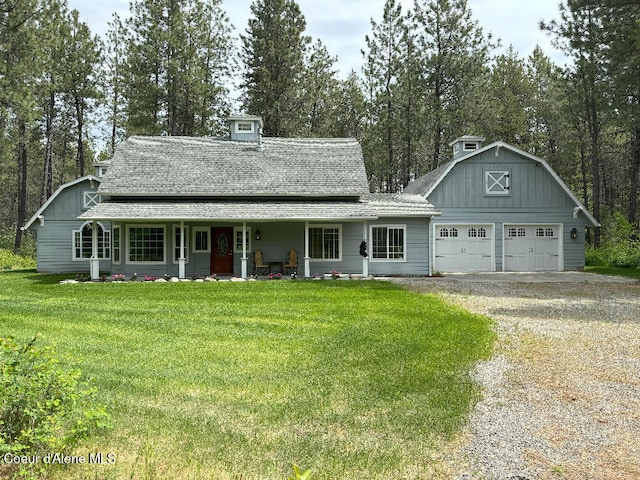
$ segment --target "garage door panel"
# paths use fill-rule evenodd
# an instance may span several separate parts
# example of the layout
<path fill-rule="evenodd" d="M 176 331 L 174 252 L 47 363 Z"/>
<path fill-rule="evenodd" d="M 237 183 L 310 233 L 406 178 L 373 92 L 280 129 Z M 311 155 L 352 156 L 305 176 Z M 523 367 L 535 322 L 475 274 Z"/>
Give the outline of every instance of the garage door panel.
<path fill-rule="evenodd" d="M 539 225 L 504 225 L 504 263 L 503 270 L 508 271 L 556 271 L 560 269 L 560 239 L 561 225 L 541 224 Z"/>
<path fill-rule="evenodd" d="M 435 249 L 435 259 L 434 270 L 442 272 L 455 272 L 488 271 L 494 270 L 493 244 L 493 225 L 458 225 L 438 224 L 435 229 L 436 234 Z"/>

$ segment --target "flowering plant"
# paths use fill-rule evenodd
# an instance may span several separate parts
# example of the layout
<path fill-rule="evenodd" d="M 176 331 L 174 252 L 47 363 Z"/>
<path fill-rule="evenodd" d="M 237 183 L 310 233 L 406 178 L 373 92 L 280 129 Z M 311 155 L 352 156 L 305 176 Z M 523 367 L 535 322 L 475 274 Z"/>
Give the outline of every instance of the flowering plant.
<path fill-rule="evenodd" d="M 280 273 L 270 273 L 269 275 L 269 279 L 272 280 L 280 280 L 282 276 L 282 274 Z"/>
<path fill-rule="evenodd" d="M 340 278 L 341 274 L 342 276 L 341 272 L 335 271 L 337 270 L 332 270 L 330 273 L 332 279 L 335 279 L 333 280 Z"/>
<path fill-rule="evenodd" d="M 112 278 L 112 281 L 117 282 L 121 282 L 125 280 L 125 275 L 123 274 L 113 274 L 111 278 Z"/>
<path fill-rule="evenodd" d="M 150 275 L 144 275 L 144 281 L 153 281 L 157 280 L 157 277 Z"/>

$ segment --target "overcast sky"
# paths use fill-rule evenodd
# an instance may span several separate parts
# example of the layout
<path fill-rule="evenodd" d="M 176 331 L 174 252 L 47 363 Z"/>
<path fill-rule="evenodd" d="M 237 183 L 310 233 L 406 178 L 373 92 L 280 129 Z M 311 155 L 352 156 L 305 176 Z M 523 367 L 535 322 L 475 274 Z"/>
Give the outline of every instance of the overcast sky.
<path fill-rule="evenodd" d="M 361 52 L 365 45 L 365 36 L 371 32 L 370 23 L 371 18 L 377 21 L 381 19 L 385 0 L 297 0 L 307 22 L 307 34 L 315 39 L 320 38 L 332 56 L 338 56 L 338 68 L 344 77 L 352 68 L 359 73 L 363 62 Z M 560 0 L 468 0 L 468 6 L 483 29 L 501 40 L 503 48 L 512 45 L 522 58 L 527 57 L 536 45 L 541 46 L 547 55 L 554 61 L 558 63 L 562 61 L 562 55 L 554 49 L 548 36 L 538 28 L 539 21 L 543 19 L 547 21 L 558 17 L 558 5 Z M 88 23 L 94 33 L 103 36 L 113 12 L 117 11 L 123 18 L 128 16 L 129 0 L 68 0 L 70 9 L 78 9 L 81 19 Z M 238 32 L 245 32 L 250 12 L 251 0 L 223 0 L 223 6 Z M 413 0 L 398 0 L 407 8 L 413 5 Z"/>

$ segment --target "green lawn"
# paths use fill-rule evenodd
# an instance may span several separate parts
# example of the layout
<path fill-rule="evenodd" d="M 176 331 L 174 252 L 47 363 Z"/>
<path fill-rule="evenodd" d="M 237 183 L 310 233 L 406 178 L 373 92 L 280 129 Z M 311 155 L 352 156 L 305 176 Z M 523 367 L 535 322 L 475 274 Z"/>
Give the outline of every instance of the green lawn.
<path fill-rule="evenodd" d="M 611 275 L 622 276 L 635 279 L 640 280 L 640 268 L 624 268 L 612 267 L 592 266 L 588 266 L 584 268 L 586 272 L 607 275 Z"/>
<path fill-rule="evenodd" d="M 469 376 L 475 362 L 491 354 L 494 336 L 489 319 L 454 308 L 433 296 L 412 293 L 382 281 L 287 281 L 160 284 L 154 283 L 109 283 L 58 285 L 59 277 L 26 272 L 0 273 L 0 335 L 26 339 L 40 332 L 45 343 L 56 343 L 59 353 L 72 353 L 82 371 L 94 379 L 113 417 L 113 430 L 92 439 L 77 452 L 116 453 L 117 462 L 111 465 L 70 466 L 56 478 L 284 479 L 292 473 L 292 463 L 313 471 L 313 479 L 357 479 L 424 478 L 433 467 L 432 452 L 460 431 L 481 391 Z"/>

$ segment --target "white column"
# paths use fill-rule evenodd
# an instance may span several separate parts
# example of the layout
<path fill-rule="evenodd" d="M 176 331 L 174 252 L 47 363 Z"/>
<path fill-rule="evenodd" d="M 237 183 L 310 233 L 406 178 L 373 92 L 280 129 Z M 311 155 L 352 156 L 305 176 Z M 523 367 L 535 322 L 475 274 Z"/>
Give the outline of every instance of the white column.
<path fill-rule="evenodd" d="M 247 236 L 246 222 L 243 222 L 242 235 L 242 245 L 243 251 L 242 249 L 241 268 L 241 278 L 247 278 L 247 270 L 248 270 L 247 266 L 248 262 L 247 253 L 247 244 L 246 240 Z"/>
<path fill-rule="evenodd" d="M 185 245 L 185 230 L 184 221 L 180 221 L 180 249 L 178 263 L 179 261 L 179 272 L 178 276 L 182 279 L 186 276 L 185 268 L 186 264 Z"/>
<path fill-rule="evenodd" d="M 369 261 L 368 257 L 363 256 L 362 259 L 363 264 L 362 268 L 362 272 L 364 277 L 368 277 L 369 275 L 368 264 L 369 266 Z M 368 222 L 364 220 L 363 227 L 363 240 L 368 243 L 367 244 L 367 248 L 369 249 L 368 235 Z"/>
<path fill-rule="evenodd" d="M 99 280 L 99 269 L 100 265 L 98 247 L 98 224 L 96 220 L 92 220 L 92 254 L 90 260 L 90 274 L 91 280 Z"/>
<path fill-rule="evenodd" d="M 305 242 L 304 249 L 305 249 L 304 256 L 304 266 L 305 270 L 304 274 L 306 278 L 311 277 L 310 268 L 310 264 L 309 241 L 309 223 L 305 221 L 305 239 L 304 244 Z"/>

